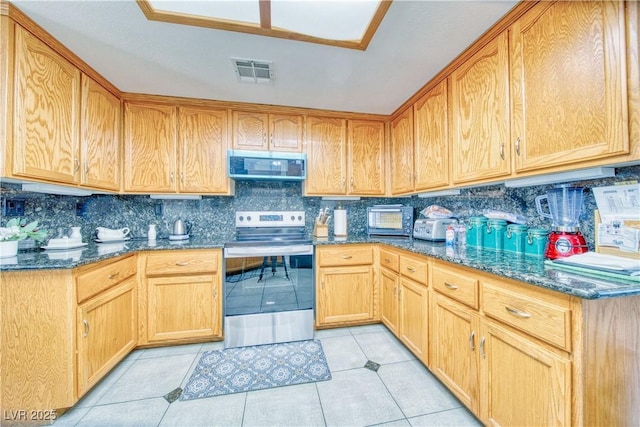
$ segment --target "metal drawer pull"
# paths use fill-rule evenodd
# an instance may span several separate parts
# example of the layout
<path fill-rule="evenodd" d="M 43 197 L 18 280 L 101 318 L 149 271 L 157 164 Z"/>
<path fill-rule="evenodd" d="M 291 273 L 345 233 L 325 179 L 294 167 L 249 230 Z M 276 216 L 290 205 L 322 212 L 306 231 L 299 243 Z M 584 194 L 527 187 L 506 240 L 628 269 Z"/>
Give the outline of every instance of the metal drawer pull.
<path fill-rule="evenodd" d="M 187 261 L 178 261 L 174 264 L 177 266 L 185 266 L 189 265 L 189 262 Z"/>
<path fill-rule="evenodd" d="M 82 321 L 85 329 L 85 331 L 83 335 L 83 337 L 87 337 L 89 333 L 89 329 L 90 330 L 88 321 L 86 319 Z"/>
<path fill-rule="evenodd" d="M 112 280 L 120 275 L 120 272 L 119 271 L 109 275 L 108 278 L 110 280 Z"/>
<path fill-rule="evenodd" d="M 343 254 L 342 259 L 350 259 L 353 257 L 349 255 L 344 255 Z"/>
<path fill-rule="evenodd" d="M 457 290 L 458 288 L 458 286 L 451 284 L 447 282 L 444 283 L 445 287 L 446 287 L 452 290 Z"/>
<path fill-rule="evenodd" d="M 384 258 L 384 260 L 386 263 L 390 263 L 390 259 L 388 258 Z"/>
<path fill-rule="evenodd" d="M 485 347 L 485 337 L 482 337 L 481 341 L 480 342 L 480 347 L 481 355 L 483 359 L 486 359 L 486 355 L 484 345 Z"/>
<path fill-rule="evenodd" d="M 410 267 L 406 267 L 406 268 L 409 272 L 414 273 L 416 270 Z"/>
<path fill-rule="evenodd" d="M 505 308 L 507 311 L 515 316 L 522 318 L 530 318 L 531 316 L 531 314 L 524 312 L 518 310 L 510 307 L 505 307 Z"/>
<path fill-rule="evenodd" d="M 475 331 L 471 331 L 469 338 L 469 345 L 471 350 L 474 351 L 475 351 L 475 346 L 474 341 L 475 335 Z"/>

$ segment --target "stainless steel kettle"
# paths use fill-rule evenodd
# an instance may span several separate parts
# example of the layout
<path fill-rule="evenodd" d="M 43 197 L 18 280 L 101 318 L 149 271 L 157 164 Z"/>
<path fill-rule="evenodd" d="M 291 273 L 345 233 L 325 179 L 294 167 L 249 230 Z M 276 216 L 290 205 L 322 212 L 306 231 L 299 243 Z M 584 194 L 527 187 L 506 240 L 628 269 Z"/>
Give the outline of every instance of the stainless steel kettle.
<path fill-rule="evenodd" d="M 183 221 L 182 219 L 178 219 L 174 222 L 173 227 L 172 234 L 175 235 L 188 235 L 191 229 L 191 223 L 188 221 Z"/>

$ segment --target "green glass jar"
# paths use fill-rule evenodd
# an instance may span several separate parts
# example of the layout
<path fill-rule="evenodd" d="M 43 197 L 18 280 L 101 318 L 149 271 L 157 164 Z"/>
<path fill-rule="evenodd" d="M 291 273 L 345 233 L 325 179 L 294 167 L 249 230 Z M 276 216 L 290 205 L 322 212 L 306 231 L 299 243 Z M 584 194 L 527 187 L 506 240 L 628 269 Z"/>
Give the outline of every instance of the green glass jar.
<path fill-rule="evenodd" d="M 504 242 L 503 247 L 505 251 L 515 252 L 519 254 L 525 252 L 525 246 L 527 239 L 527 226 L 519 224 L 509 224 L 504 235 Z"/>
<path fill-rule="evenodd" d="M 549 231 L 545 229 L 538 229 L 534 228 L 527 231 L 527 239 L 525 243 L 525 254 L 539 257 L 543 257 L 547 243 Z"/>
<path fill-rule="evenodd" d="M 502 250 L 504 242 L 504 236 L 506 231 L 507 225 L 507 221 L 498 219 L 491 219 L 487 221 L 485 230 L 484 241 L 483 246 L 488 249 L 497 250 Z"/>
<path fill-rule="evenodd" d="M 485 229 L 486 231 L 487 218 L 483 216 L 478 216 L 474 217 L 470 217 L 468 221 L 466 237 L 467 244 L 468 246 L 483 247 L 484 241 Z"/>

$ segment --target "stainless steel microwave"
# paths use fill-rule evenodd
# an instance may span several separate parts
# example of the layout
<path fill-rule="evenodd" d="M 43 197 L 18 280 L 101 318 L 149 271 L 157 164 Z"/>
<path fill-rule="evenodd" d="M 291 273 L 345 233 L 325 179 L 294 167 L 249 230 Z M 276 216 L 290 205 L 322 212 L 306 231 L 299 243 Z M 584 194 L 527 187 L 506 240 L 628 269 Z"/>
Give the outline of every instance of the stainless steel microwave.
<path fill-rule="evenodd" d="M 378 205 L 367 208 L 367 219 L 368 217 L 367 231 L 368 235 L 395 236 L 410 237 L 412 234 L 413 222 L 413 207 L 401 205 Z"/>
<path fill-rule="evenodd" d="M 304 180 L 306 177 L 306 153 L 300 153 L 277 152 L 267 151 L 229 150 L 227 158 L 228 160 L 228 173 L 229 177 L 237 180 L 279 180 L 283 181 Z"/>

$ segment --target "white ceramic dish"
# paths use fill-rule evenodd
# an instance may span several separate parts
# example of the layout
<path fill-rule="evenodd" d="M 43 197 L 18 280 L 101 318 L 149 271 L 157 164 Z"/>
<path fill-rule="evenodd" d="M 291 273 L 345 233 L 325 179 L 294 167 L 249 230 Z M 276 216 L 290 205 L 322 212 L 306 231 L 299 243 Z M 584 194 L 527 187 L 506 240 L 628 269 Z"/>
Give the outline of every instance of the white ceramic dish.
<path fill-rule="evenodd" d="M 191 237 L 188 234 L 184 235 L 171 235 L 169 236 L 169 240 L 177 241 L 190 239 L 188 238 Z"/>
<path fill-rule="evenodd" d="M 88 245 L 88 243 L 76 242 L 70 242 L 66 245 L 50 245 L 44 246 L 41 248 L 46 250 L 67 251 L 72 249 L 79 248 Z"/>
<path fill-rule="evenodd" d="M 118 243 L 127 241 L 131 239 L 130 237 L 126 237 L 122 238 L 104 239 L 100 239 L 96 238 L 95 241 L 98 243 Z"/>

